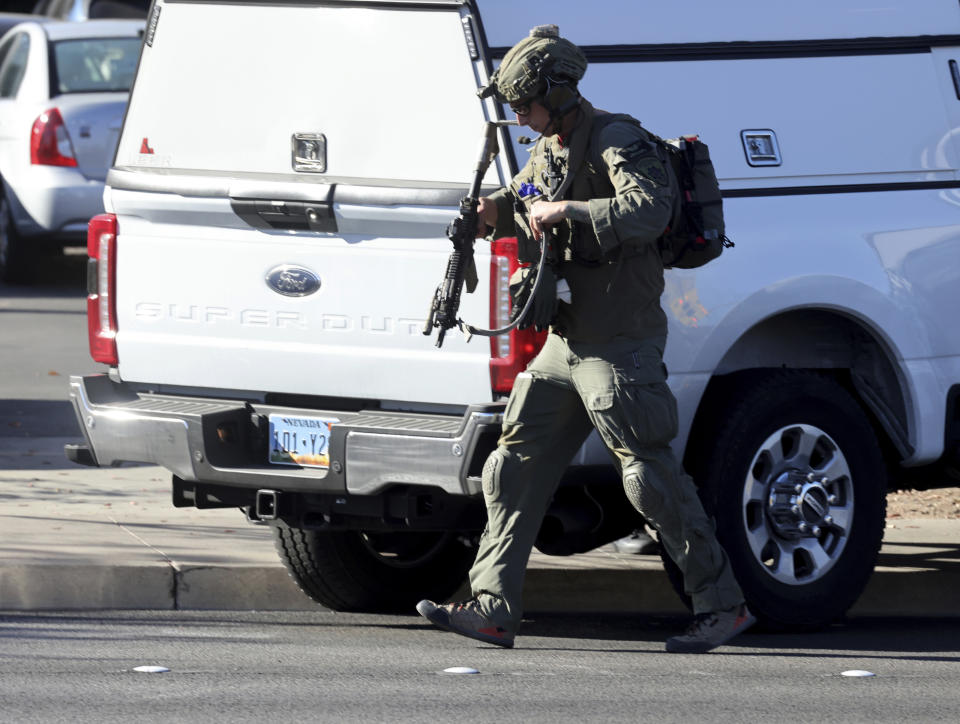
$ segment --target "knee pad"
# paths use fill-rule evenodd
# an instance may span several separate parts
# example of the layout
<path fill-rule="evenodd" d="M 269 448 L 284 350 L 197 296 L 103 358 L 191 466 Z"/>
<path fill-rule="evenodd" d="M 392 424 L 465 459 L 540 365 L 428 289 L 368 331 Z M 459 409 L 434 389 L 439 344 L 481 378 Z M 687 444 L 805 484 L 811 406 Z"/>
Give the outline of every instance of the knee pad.
<path fill-rule="evenodd" d="M 489 454 L 482 471 L 482 488 L 485 498 L 489 501 L 497 501 L 501 496 L 502 488 L 502 480 L 517 463 L 516 457 L 505 448 L 498 447 Z"/>
<path fill-rule="evenodd" d="M 655 524 L 664 503 L 664 494 L 654 482 L 654 476 L 648 475 L 644 464 L 639 461 L 623 468 L 623 484 L 625 493 L 633 506 L 650 522 Z"/>

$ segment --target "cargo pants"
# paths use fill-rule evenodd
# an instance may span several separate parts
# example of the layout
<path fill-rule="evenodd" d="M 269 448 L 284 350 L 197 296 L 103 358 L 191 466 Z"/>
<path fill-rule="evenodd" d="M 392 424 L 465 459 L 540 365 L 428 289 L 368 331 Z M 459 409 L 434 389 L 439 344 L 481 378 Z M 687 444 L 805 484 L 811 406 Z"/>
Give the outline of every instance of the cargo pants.
<path fill-rule="evenodd" d="M 564 470 L 592 428 L 596 428 L 620 468 L 627 498 L 658 532 L 663 547 L 683 573 L 685 589 L 698 613 L 729 609 L 743 602 L 743 595 L 732 573 L 728 558 L 715 537 L 712 521 L 706 516 L 691 478 L 681 469 L 669 444 L 677 432 L 676 402 L 667 385 L 662 356 L 665 338 L 646 340 L 619 338 L 600 344 L 571 342 L 551 332 L 541 353 L 517 379 L 505 410 L 498 446 L 485 462 L 481 483 L 489 517 L 470 576 L 471 588 L 485 614 L 496 624 L 516 632 L 522 617 L 522 588 L 529 556 L 543 519 Z"/>

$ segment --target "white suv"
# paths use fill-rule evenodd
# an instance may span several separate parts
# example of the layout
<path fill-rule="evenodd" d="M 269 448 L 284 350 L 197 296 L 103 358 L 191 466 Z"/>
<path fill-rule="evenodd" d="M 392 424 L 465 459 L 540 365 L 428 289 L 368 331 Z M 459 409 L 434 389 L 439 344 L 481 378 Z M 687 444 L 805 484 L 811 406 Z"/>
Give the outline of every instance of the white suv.
<path fill-rule="evenodd" d="M 104 466 L 127 460 L 159 463 L 171 470 L 177 505 L 238 506 L 274 527 L 281 556 L 304 590 L 326 606 L 380 611 L 450 594 L 462 581 L 485 515 L 478 482 L 483 462 L 496 441 L 504 397 L 538 346 L 526 331 L 491 341 L 451 333 L 440 351 L 420 332 L 450 248 L 443 233 L 468 185 L 483 121 L 503 117 L 504 109 L 475 95 L 507 48 L 543 19 L 526 5 L 488 1 L 240 3 L 156 1 L 150 16 L 138 74 L 105 196 L 107 214 L 90 223 L 90 325 L 92 351 L 108 374 L 72 380 L 73 397 L 86 442 L 69 450 L 75 460 Z M 581 91 L 597 107 L 633 114 L 662 137 L 697 131 L 708 145 L 721 181 L 728 234 L 737 246 L 701 270 L 670 270 L 663 299 L 671 324 L 666 358 L 682 421 L 675 447 L 698 482 L 751 607 L 769 624 L 814 625 L 840 616 L 864 589 L 882 539 L 887 488 L 941 477 L 960 447 L 960 340 L 953 316 L 960 303 L 960 73 L 960 6 L 953 0 L 887 0 L 881 13 L 867 0 L 810 0 L 801 11 L 754 0 L 738 3 L 690 2 L 680 17 L 669 3 L 638 3 L 634 17 L 602 18 L 588 3 L 557 0 L 549 17 L 591 60 Z M 576 453 L 537 539 L 539 550 L 562 555 L 590 549 L 623 536 L 638 524 L 601 447 L 594 438 Z M 516 242 L 477 243 L 478 289 L 462 299 L 461 316 L 475 325 L 496 324 L 509 302 L 503 274 L 516 266 Z M 490 189 L 509 180 L 523 151 L 504 130 L 502 155 L 485 180 Z"/>

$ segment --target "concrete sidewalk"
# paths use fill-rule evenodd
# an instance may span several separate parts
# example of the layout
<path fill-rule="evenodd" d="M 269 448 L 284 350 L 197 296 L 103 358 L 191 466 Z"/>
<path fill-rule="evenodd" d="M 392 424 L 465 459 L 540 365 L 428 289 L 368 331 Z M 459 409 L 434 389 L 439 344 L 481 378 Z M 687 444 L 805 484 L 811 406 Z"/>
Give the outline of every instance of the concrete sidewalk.
<path fill-rule="evenodd" d="M 87 609 L 169 609 L 310 610 L 318 607 L 294 585 L 275 552 L 269 527 L 249 524 L 239 510 L 176 509 L 171 504 L 169 472 L 145 466 L 104 469 L 83 468 L 66 461 L 61 450 L 67 438 L 0 438 L 0 610 Z M 587 611 L 681 613 L 685 611 L 669 584 L 657 556 L 623 555 L 608 547 L 564 559 L 533 553 L 524 597 L 528 612 Z M 960 613 L 960 520 L 922 520 L 889 521 L 880 563 L 863 596 L 851 611 L 851 615 L 886 615 L 951 616 Z"/>

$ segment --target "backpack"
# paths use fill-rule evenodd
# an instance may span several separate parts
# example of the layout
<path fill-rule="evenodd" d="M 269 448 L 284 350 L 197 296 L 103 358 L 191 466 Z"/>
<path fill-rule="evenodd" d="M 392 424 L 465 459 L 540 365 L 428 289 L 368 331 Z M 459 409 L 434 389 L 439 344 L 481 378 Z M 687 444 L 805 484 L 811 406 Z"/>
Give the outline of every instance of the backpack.
<path fill-rule="evenodd" d="M 665 268 L 682 268 L 687 269 L 699 267 L 720 256 L 724 248 L 735 246 L 726 236 L 723 216 L 722 199 L 716 174 L 706 145 L 693 135 L 664 140 L 644 128 L 645 133 L 664 151 L 678 181 L 680 194 L 680 207 L 671 224 L 657 241 Z M 600 130 L 613 121 L 628 121 L 641 128 L 640 122 L 626 114 L 606 114 L 594 116 L 591 143 L 591 158 L 596 168 L 605 168 L 599 146 Z"/>

